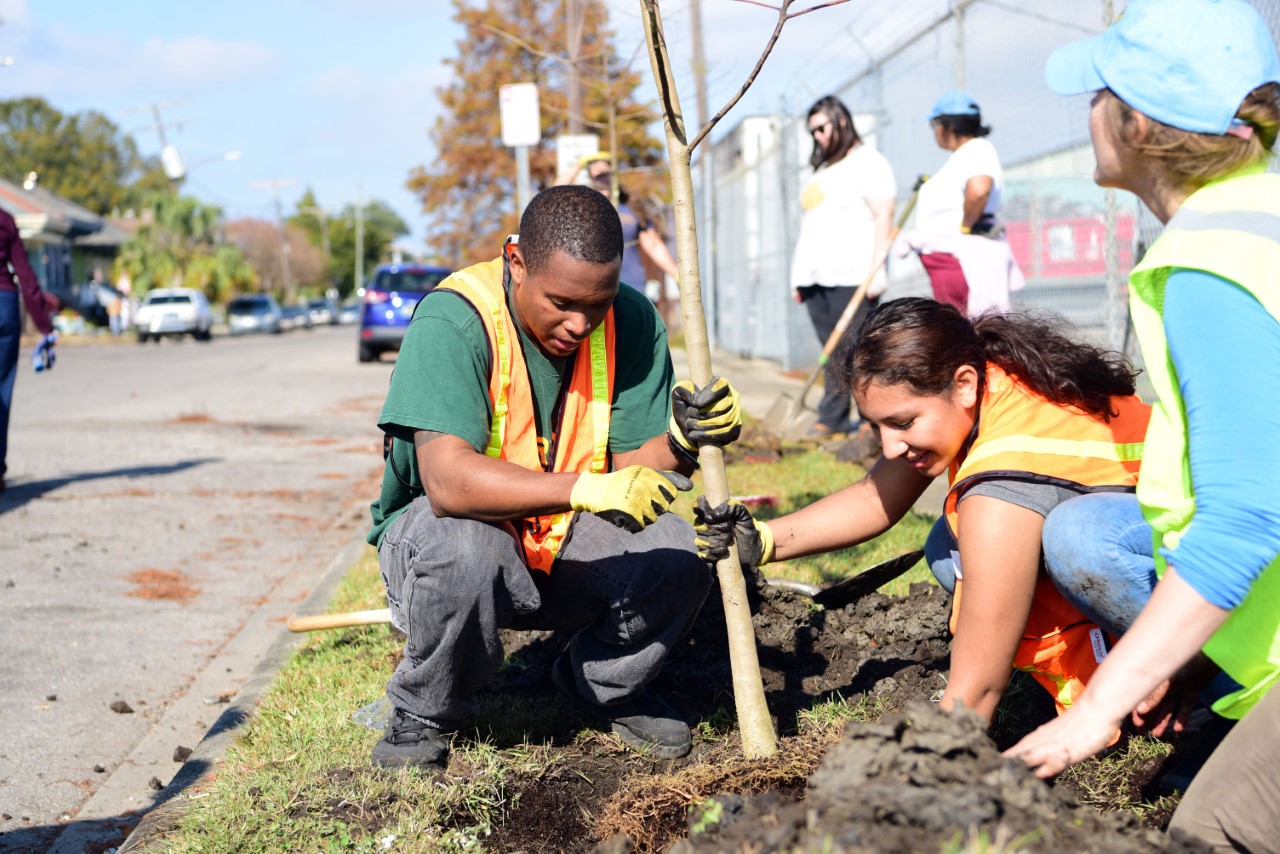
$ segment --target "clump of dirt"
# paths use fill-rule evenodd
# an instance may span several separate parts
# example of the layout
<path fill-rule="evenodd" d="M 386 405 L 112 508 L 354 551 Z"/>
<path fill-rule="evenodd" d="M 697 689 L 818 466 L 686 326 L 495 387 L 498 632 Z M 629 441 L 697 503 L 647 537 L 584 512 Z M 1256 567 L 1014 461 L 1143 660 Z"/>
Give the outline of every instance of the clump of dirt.
<path fill-rule="evenodd" d="M 126 595 L 149 600 L 172 601 L 184 605 L 188 604 L 199 592 L 186 574 L 175 570 L 163 570 L 155 568 L 143 568 L 126 575 L 124 579 L 137 586 L 136 590 L 129 591 Z"/>
<path fill-rule="evenodd" d="M 1146 852 L 1182 850 L 1157 830 L 1139 827 L 1134 817 L 1119 813 L 1103 814 L 1078 803 L 1065 789 L 1047 786 L 1020 763 L 1004 759 L 985 731 L 985 722 L 970 712 L 947 715 L 931 704 L 916 702 L 876 723 L 850 723 L 843 741 L 831 748 L 810 781 L 802 804 L 771 793 L 751 798 L 719 797 L 693 814 L 691 837 L 670 847 L 672 854 L 692 854 L 699 851 L 807 852 L 922 851 L 988 842 L 980 849 L 1007 850 Z"/>

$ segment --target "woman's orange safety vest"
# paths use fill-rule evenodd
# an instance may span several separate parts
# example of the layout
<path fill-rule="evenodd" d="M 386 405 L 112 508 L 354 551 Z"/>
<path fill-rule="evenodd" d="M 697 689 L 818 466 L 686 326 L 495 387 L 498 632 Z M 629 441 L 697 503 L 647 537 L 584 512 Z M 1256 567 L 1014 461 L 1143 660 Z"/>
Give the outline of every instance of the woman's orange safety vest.
<path fill-rule="evenodd" d="M 952 463 L 945 509 L 951 532 L 958 539 L 958 506 L 962 493 L 980 481 L 999 478 L 1057 485 L 1085 493 L 1097 491 L 1133 491 L 1136 487 L 1150 407 L 1135 396 L 1112 397 L 1114 416 L 1108 421 L 1073 407 L 1059 405 L 1044 399 L 996 366 L 988 366 L 977 435 L 967 452 Z M 1028 622 L 1014 657 L 1014 667 L 1031 674 L 1054 698 L 1059 714 L 1072 704 L 1107 653 L 1106 635 L 1063 597 L 1043 571 L 1037 581 Z M 958 573 L 949 628 L 954 634 L 958 620 L 962 583 Z"/>
<path fill-rule="evenodd" d="M 515 320 L 509 312 L 504 285 L 504 258 L 500 258 L 456 272 L 437 287 L 456 292 L 471 304 L 482 321 L 491 347 L 489 395 L 492 411 L 490 438 L 485 453 L 535 471 L 604 473 L 609 466 L 608 441 L 615 376 L 615 315 L 611 307 L 603 324 L 594 329 L 573 355 L 572 374 L 563 395 L 560 420 L 550 441 L 550 459 L 540 450 L 532 389 Z M 522 524 L 522 542 L 529 567 L 549 573 L 571 523 L 573 511 L 526 518 Z"/>

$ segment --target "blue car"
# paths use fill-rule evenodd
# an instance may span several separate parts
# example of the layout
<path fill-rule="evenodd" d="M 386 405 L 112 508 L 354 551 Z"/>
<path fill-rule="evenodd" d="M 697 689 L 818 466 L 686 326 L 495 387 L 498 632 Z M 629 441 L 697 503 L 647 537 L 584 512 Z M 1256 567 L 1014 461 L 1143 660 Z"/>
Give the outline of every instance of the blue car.
<path fill-rule="evenodd" d="M 363 289 L 359 328 L 358 358 L 361 363 L 377 361 L 383 352 L 398 351 L 413 312 L 419 300 L 454 271 L 447 268 L 410 264 L 378 266 Z"/>

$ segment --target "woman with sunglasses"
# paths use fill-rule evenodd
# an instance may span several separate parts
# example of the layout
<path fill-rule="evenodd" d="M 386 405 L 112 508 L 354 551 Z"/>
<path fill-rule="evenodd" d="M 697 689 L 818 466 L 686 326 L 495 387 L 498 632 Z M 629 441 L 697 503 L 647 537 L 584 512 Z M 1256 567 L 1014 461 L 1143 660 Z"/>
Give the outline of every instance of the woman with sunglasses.
<path fill-rule="evenodd" d="M 892 169 L 886 158 L 861 140 L 847 107 L 837 97 L 826 95 L 809 109 L 807 122 L 814 143 L 810 161 L 814 171 L 801 192 L 801 225 L 790 268 L 793 299 L 806 307 L 820 342 L 825 343 L 858 288 L 876 268 L 882 267 L 887 252 L 894 211 L 896 187 Z M 826 364 L 818 419 L 811 431 L 818 436 L 848 432 L 858 425 L 851 415 L 850 391 L 839 367 L 845 360 L 851 336 L 847 334 Z M 848 328 L 851 333 L 888 285 L 881 268 Z"/>
<path fill-rule="evenodd" d="M 991 128 L 983 125 L 980 108 L 970 93 L 954 90 L 941 94 L 928 117 L 937 145 L 951 154 L 945 163 L 920 190 L 916 213 L 916 228 L 907 241 L 917 251 L 928 274 L 935 298 L 973 317 L 989 309 L 1004 311 L 1010 307 L 1009 294 L 1026 284 L 995 218 L 1002 204 L 1003 170 L 996 149 L 987 138 Z"/>

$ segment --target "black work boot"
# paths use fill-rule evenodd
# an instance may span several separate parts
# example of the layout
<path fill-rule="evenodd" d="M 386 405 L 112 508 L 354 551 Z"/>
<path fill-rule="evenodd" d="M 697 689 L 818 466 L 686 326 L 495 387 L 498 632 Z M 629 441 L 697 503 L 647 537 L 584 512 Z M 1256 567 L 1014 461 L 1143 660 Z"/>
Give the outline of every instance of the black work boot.
<path fill-rule="evenodd" d="M 618 705 L 604 706 L 595 703 L 582 696 L 577 687 L 568 653 L 566 651 L 555 660 L 551 674 L 553 682 L 562 695 L 583 710 L 609 723 L 613 732 L 627 745 L 659 758 L 679 758 L 688 754 L 692 746 L 692 736 L 688 726 L 674 709 L 653 688 L 647 688 L 639 696 Z"/>
<path fill-rule="evenodd" d="M 447 767 L 449 757 L 451 734 L 416 720 L 396 709 L 387 727 L 385 736 L 374 745 L 371 758 L 374 766 L 391 769 L 412 767 L 427 771 L 441 771 Z"/>

